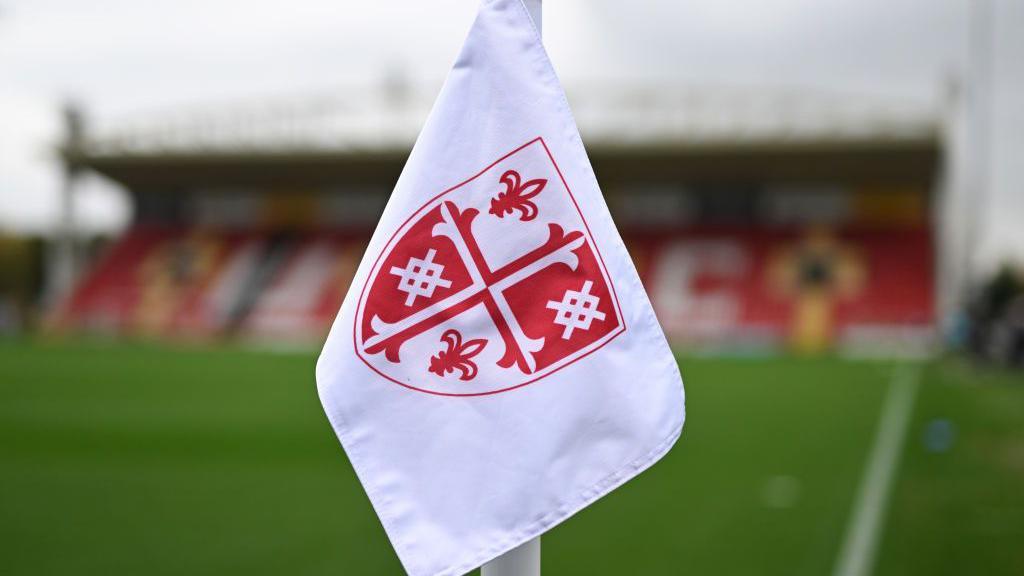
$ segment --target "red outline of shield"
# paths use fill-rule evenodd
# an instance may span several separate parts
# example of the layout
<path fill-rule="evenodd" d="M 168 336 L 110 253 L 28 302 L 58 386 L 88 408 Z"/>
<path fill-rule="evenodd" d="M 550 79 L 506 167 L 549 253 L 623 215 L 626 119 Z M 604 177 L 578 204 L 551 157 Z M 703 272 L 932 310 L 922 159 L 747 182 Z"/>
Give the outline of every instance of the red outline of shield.
<path fill-rule="evenodd" d="M 588 224 L 561 170 L 542 137 L 538 136 L 499 158 L 472 176 L 438 194 L 426 202 L 400 225 L 396 229 L 377 257 L 362 287 L 353 321 L 353 344 L 356 354 L 369 368 L 382 377 L 405 388 L 428 394 L 445 397 L 465 397 L 493 395 L 521 388 L 545 378 L 590 355 L 614 340 L 626 330 L 626 325 L 614 285 L 609 276 L 601 253 L 593 238 Z M 596 254 L 601 271 L 613 297 L 620 326 L 617 330 L 604 337 L 600 343 L 590 349 L 583 348 L 569 362 L 559 365 L 543 374 L 524 382 L 501 389 L 484 392 L 460 393 L 442 392 L 414 386 L 399 381 L 384 373 L 373 365 L 360 353 L 358 341 L 358 327 L 368 288 L 379 273 L 378 268 L 383 257 L 390 252 L 400 232 L 442 197 L 476 179 L 504 160 L 537 142 L 540 143 L 555 169 L 583 223 L 587 237 Z"/>

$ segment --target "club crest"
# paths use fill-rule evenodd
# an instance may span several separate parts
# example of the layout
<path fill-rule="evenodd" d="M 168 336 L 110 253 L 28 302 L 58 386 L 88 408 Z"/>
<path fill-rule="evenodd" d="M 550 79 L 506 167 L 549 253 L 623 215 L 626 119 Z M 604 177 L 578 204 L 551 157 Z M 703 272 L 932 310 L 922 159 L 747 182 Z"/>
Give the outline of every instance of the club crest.
<path fill-rule="evenodd" d="M 473 396 L 502 392 L 533 383 L 599 349 L 625 329 L 615 291 L 578 205 L 542 138 L 537 138 L 496 161 L 479 173 L 431 199 L 399 227 L 376 260 L 360 295 L 353 328 L 356 353 L 375 373 L 412 390 L 450 396 Z"/>

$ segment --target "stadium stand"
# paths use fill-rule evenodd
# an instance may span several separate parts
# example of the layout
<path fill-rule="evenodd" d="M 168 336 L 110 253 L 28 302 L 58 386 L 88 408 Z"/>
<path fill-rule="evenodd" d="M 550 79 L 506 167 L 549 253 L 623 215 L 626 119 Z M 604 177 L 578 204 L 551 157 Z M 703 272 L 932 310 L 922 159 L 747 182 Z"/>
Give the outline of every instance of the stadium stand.
<path fill-rule="evenodd" d="M 263 234 L 251 232 L 204 231 L 139 225 L 124 234 L 78 286 L 63 313 L 65 322 L 97 331 L 169 336 L 218 336 L 242 331 L 256 337 L 296 339 L 322 334 L 339 307 L 361 251 L 356 242 L 325 233 L 291 234 Z"/>
<path fill-rule="evenodd" d="M 861 102 L 775 98 L 746 104 L 735 93 L 724 97 L 662 94 L 631 98 L 611 94 L 606 103 L 583 102 L 577 114 L 604 192 L 668 334 L 677 344 L 754 349 L 784 345 L 811 352 L 838 345 L 852 349 L 887 348 L 892 341 L 924 347 L 935 335 L 939 249 L 935 242 L 934 207 L 940 181 L 942 145 L 936 114 Z M 320 103 L 310 119 L 290 109 L 288 138 L 250 126 L 231 130 L 198 123 L 194 142 L 182 136 L 189 128 L 151 128 L 143 134 L 94 134 L 64 153 L 68 161 L 118 181 L 128 189 L 136 207 L 134 223 L 80 281 L 59 314 L 66 328 L 169 337 L 238 337 L 269 341 L 316 341 L 322 338 L 339 306 L 420 121 L 417 99 L 406 103 L 378 102 L 340 106 L 329 122 Z M 312 126 L 328 126 L 329 137 Z M 361 130 L 374 117 L 373 131 Z"/>

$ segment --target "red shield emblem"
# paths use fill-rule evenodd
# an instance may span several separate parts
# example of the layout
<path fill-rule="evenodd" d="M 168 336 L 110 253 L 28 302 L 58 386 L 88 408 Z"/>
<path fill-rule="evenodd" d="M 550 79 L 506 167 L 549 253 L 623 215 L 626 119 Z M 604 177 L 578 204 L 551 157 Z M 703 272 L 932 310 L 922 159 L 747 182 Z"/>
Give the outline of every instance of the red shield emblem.
<path fill-rule="evenodd" d="M 440 395 L 467 396 L 503 392 L 535 382 L 593 352 L 625 330 L 615 291 L 577 203 L 543 140 L 538 138 L 507 154 L 477 174 L 430 200 L 402 224 L 377 258 L 359 298 L 354 327 L 355 353 L 378 374 L 406 388 Z"/>

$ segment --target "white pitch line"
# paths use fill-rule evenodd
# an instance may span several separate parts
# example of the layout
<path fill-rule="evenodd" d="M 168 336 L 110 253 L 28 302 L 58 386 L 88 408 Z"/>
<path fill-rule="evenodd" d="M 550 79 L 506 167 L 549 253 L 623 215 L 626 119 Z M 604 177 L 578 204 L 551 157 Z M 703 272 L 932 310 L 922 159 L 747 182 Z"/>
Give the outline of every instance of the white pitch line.
<path fill-rule="evenodd" d="M 901 366 L 894 370 L 874 441 L 845 534 L 844 542 L 833 572 L 833 576 L 867 576 L 873 572 L 876 552 L 883 528 L 883 522 L 895 473 L 899 463 L 919 383 L 920 367 L 916 366 Z"/>

